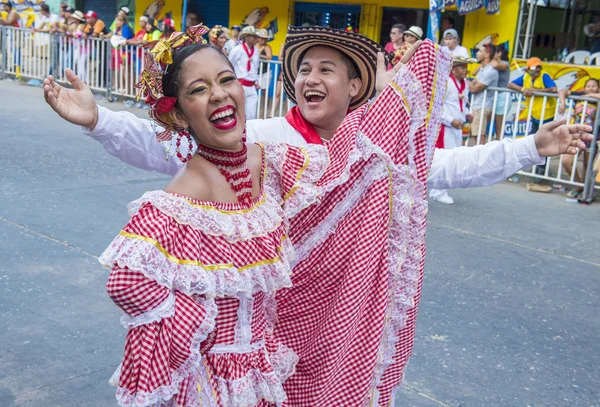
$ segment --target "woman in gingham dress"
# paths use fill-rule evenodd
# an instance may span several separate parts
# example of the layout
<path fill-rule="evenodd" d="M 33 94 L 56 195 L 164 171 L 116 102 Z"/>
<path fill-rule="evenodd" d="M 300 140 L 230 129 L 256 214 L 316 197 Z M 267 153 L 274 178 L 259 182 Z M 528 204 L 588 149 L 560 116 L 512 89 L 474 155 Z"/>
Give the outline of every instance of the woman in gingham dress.
<path fill-rule="evenodd" d="M 391 248 L 377 254 L 377 262 L 398 264 L 408 247 L 407 266 L 395 270 L 399 298 L 390 298 L 397 308 L 386 308 L 387 301 L 373 303 L 373 312 L 397 312 L 385 320 L 390 322 L 386 352 L 393 352 L 395 334 L 402 328 L 416 288 L 424 241 L 424 183 L 436 132 L 422 129 L 433 88 L 445 89 L 446 71 L 434 82 L 433 69 L 448 70 L 449 64 L 436 67 L 437 46 L 427 41 L 417 52 L 411 69 L 403 68 L 372 105 L 350 113 L 330 143 L 299 148 L 280 144 L 244 144 L 244 93 L 224 55 L 198 42 L 205 30 L 195 26 L 185 33 L 175 33 L 169 40 L 161 40 L 149 55 L 139 88 L 151 107 L 151 117 L 168 130 L 158 135 L 159 140 L 168 139 L 173 132 L 193 135 L 199 148 L 196 155 L 190 140 L 187 156 L 178 151 L 178 156 L 189 162 L 165 191 L 150 191 L 129 205 L 132 218 L 99 259 L 112 270 L 106 288 L 111 298 L 125 313 L 122 322 L 128 330 L 124 357 L 111 382 L 118 386 L 117 399 L 123 406 L 252 406 L 285 405 L 295 387 L 282 384 L 295 373 L 298 357 L 293 346 L 277 340 L 273 332 L 277 322 L 275 292 L 291 286 L 290 276 L 296 248 L 300 248 L 300 261 L 331 236 L 341 218 L 348 220 L 358 215 L 351 208 L 337 217 L 339 198 L 352 195 L 355 206 L 379 211 L 383 220 L 359 226 Z M 372 371 L 354 372 L 358 387 L 353 397 L 362 397 L 363 383 L 380 384 Z M 301 320 L 283 336 L 294 343 L 293 337 L 303 331 Z M 327 249 L 334 253 L 350 243 L 342 240 L 332 242 Z M 296 308 L 300 315 L 310 315 L 310 304 L 302 303 Z M 367 347 L 380 347 L 382 340 L 376 331 Z M 440 122 L 437 110 L 429 116 L 428 128 Z M 381 375 L 392 361 L 372 367 Z M 314 207 L 325 216 L 304 210 L 318 202 Z M 388 287 L 382 287 L 384 298 Z"/>

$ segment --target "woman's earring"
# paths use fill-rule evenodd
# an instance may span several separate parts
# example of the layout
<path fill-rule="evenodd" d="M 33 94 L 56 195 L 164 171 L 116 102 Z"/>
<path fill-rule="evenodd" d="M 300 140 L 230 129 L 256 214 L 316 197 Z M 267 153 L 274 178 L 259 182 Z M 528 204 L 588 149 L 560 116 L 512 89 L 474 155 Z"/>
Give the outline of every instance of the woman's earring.
<path fill-rule="evenodd" d="M 177 133 L 176 146 L 176 154 L 179 159 L 184 163 L 190 160 L 192 157 L 193 146 L 191 134 L 184 128 Z M 180 150 L 182 137 L 186 137 L 188 140 L 188 153 L 186 157 L 183 156 Z"/>

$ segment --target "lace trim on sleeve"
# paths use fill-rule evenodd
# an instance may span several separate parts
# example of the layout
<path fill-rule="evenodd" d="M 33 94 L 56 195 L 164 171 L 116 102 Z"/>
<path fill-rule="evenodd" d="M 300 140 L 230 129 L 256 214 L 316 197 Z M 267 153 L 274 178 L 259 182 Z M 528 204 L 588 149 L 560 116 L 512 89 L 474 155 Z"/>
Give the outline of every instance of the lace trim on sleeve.
<path fill-rule="evenodd" d="M 171 384 L 159 387 L 149 392 L 142 392 L 130 393 L 126 388 L 118 387 L 116 396 L 119 405 L 123 407 L 143 407 L 152 406 L 158 403 L 168 402 L 179 390 L 179 386 L 182 381 L 190 377 L 190 375 L 195 376 L 193 382 L 204 381 L 209 382 L 202 375 L 202 371 L 200 368 L 202 364 L 202 356 L 200 352 L 200 345 L 215 328 L 215 321 L 218 311 L 217 306 L 213 299 L 203 299 L 197 298 L 196 300 L 199 304 L 204 306 L 206 311 L 206 316 L 196 331 L 194 332 L 190 350 L 191 354 L 182 365 L 171 374 Z M 120 366 L 113 376 L 113 379 L 120 376 Z"/>
<path fill-rule="evenodd" d="M 165 301 L 155 308 L 138 316 L 134 317 L 127 315 L 122 316 L 120 320 L 121 324 L 127 329 L 160 321 L 161 319 L 173 316 L 175 311 L 175 295 L 172 291 Z"/>

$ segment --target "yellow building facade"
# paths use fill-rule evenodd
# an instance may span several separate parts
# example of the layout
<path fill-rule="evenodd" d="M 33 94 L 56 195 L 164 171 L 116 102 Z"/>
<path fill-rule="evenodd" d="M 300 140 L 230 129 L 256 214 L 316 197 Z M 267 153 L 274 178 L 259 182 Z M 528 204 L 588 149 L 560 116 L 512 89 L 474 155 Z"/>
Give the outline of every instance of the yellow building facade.
<path fill-rule="evenodd" d="M 312 4 L 315 9 L 326 10 L 328 6 L 332 8 L 343 6 L 357 6 L 360 10 L 358 21 L 358 28 L 359 32 L 381 43 L 382 26 L 391 26 L 393 22 L 399 22 L 409 26 L 411 22 L 397 21 L 386 21 L 386 10 L 397 10 L 401 15 L 404 11 L 408 15 L 417 15 L 423 29 L 426 33 L 429 2 L 428 0 L 348 0 L 341 1 L 331 0 L 325 2 L 313 0 L 304 0 L 300 2 L 292 0 L 230 0 L 230 6 L 229 25 L 241 25 L 245 23 L 253 23 L 263 28 L 269 28 L 276 21 L 277 30 L 271 43 L 274 53 L 277 54 L 285 38 L 285 32 L 288 25 L 297 23 L 296 12 L 301 4 L 305 10 Z M 508 42 L 512 51 L 516 30 L 520 1 L 516 0 L 501 0 L 500 11 L 499 15 L 487 15 L 483 9 L 465 16 L 462 37 L 462 44 L 468 48 L 474 48 L 477 44 L 489 42 L 496 44 Z"/>

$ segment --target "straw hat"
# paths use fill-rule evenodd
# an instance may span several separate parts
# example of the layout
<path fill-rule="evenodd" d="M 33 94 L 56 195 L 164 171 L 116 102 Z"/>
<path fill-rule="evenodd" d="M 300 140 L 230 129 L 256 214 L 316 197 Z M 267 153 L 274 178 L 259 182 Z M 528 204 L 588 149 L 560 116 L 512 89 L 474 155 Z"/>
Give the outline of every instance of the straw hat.
<path fill-rule="evenodd" d="M 258 29 L 256 30 L 257 34 L 256 35 L 260 38 L 264 39 L 268 39 L 269 38 L 268 31 L 265 29 Z"/>
<path fill-rule="evenodd" d="M 241 31 L 239 35 L 239 39 L 243 39 L 246 35 L 260 36 L 258 34 L 258 30 L 253 26 L 245 26 Z"/>
<path fill-rule="evenodd" d="M 423 38 L 423 31 L 420 27 L 416 26 L 412 26 L 407 30 L 402 33 L 404 34 L 408 34 L 413 36 L 420 40 Z"/>
<path fill-rule="evenodd" d="M 302 58 L 308 49 L 314 46 L 328 46 L 341 52 L 351 60 L 356 67 L 362 82 L 362 86 L 358 93 L 351 101 L 349 109 L 353 110 L 364 104 L 375 94 L 377 53 L 383 51 L 380 45 L 368 38 L 357 33 L 317 26 L 305 27 L 293 27 L 289 26 L 283 52 L 284 58 L 282 68 L 284 87 L 287 96 L 293 103 L 297 104 L 294 84 Z"/>
<path fill-rule="evenodd" d="M 82 22 L 84 22 L 86 19 L 82 11 L 77 10 L 73 13 L 72 13 L 71 17 L 78 20 Z"/>
<path fill-rule="evenodd" d="M 477 61 L 477 60 L 472 58 L 468 58 L 461 56 L 456 56 L 458 57 L 454 57 L 452 62 L 452 66 L 465 65 L 466 65 L 478 62 Z"/>

